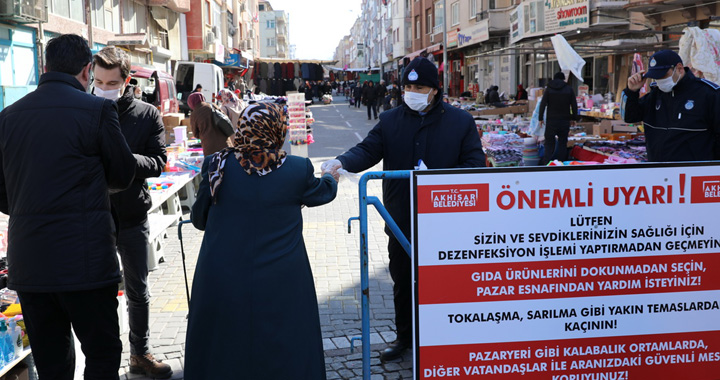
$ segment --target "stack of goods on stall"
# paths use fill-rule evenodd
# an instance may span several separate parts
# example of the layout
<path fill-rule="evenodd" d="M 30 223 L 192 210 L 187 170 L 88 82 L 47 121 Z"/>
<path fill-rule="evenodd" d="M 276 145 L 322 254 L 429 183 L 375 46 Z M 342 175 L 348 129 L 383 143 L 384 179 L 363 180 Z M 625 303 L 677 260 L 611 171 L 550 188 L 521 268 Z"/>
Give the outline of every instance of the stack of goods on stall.
<path fill-rule="evenodd" d="M 583 148 L 596 152 L 601 153 L 607 156 L 604 163 L 624 163 L 647 162 L 647 154 L 644 136 L 638 136 L 631 139 L 623 141 L 617 140 L 603 140 L 586 142 Z"/>
<path fill-rule="evenodd" d="M 529 128 L 530 121 L 521 117 L 517 117 L 510 120 L 498 119 L 488 120 L 476 119 L 475 122 L 479 133 L 490 132 L 496 132 L 503 131 L 517 133 L 527 133 Z"/>
<path fill-rule="evenodd" d="M 308 127 L 306 117 L 305 99 L 304 94 L 288 94 L 288 100 L 287 104 L 288 110 L 288 122 L 289 126 L 288 133 L 288 140 L 292 145 L 309 144 Z"/>
<path fill-rule="evenodd" d="M 538 145 L 536 139 L 532 137 L 527 137 L 523 139 L 524 143 L 522 153 L 522 161 L 524 166 L 538 166 L 540 159 Z"/>
<path fill-rule="evenodd" d="M 485 133 L 481 139 L 483 148 L 487 158 L 488 164 L 492 166 L 519 166 L 523 158 L 524 139 L 517 134 L 513 133 L 507 133 L 503 131 L 498 133 Z"/>

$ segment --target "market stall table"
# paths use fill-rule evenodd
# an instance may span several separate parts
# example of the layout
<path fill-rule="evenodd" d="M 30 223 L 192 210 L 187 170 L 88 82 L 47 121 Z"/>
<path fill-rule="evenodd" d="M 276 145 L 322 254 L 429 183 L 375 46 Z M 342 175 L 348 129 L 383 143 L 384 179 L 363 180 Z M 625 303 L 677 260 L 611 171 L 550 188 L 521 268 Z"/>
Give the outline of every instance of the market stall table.
<path fill-rule="evenodd" d="M 163 258 L 164 239 L 166 235 L 166 229 L 180 221 L 183 215 L 182 206 L 190 208 L 195 201 L 195 180 L 199 177 L 199 173 L 192 171 L 182 172 L 165 172 L 160 177 L 148 179 L 149 183 L 173 183 L 165 189 L 150 191 L 152 202 L 151 208 L 148 212 L 149 233 L 148 240 L 149 247 L 148 258 L 148 266 L 149 270 L 157 269 L 157 265 Z"/>

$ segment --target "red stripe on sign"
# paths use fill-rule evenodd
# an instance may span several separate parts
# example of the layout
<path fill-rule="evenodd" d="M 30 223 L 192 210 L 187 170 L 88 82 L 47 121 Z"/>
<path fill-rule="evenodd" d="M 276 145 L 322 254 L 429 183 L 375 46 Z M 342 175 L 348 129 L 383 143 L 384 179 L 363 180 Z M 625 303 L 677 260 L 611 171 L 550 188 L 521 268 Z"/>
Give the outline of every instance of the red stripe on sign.
<path fill-rule="evenodd" d="M 459 184 L 457 185 L 443 185 L 421 186 L 417 186 L 417 195 L 418 213 L 442 213 L 465 212 L 476 212 L 489 211 L 489 184 Z"/>
<path fill-rule="evenodd" d="M 418 364 L 419 379 L 431 379 L 451 377 L 455 379 L 472 379 L 575 380 L 675 380 L 680 379 L 713 380 L 720 378 L 720 331 L 664 334 L 648 336 L 631 336 L 485 344 L 420 347 Z"/>
<path fill-rule="evenodd" d="M 535 262 L 422 266 L 418 268 L 418 299 L 420 304 L 432 304 L 578 297 L 715 290 L 720 289 L 720 254 L 707 254 L 652 256 L 605 259 L 566 260 Z"/>

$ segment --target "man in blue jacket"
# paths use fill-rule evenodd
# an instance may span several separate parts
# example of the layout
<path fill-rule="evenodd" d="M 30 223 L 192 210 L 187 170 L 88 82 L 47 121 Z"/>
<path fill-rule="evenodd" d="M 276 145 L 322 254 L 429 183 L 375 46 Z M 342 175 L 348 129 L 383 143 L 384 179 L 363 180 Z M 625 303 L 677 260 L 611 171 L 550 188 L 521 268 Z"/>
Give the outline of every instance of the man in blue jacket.
<path fill-rule="evenodd" d="M 403 81 L 405 93 L 403 97 L 404 105 L 380 114 L 380 120 L 363 141 L 335 159 L 323 164 L 323 171 L 333 171 L 342 168 L 350 172 L 360 172 L 368 169 L 383 159 L 383 170 L 412 170 L 420 166 L 420 160 L 428 169 L 485 167 L 485 158 L 476 125 L 470 114 L 443 102 L 438 80 L 438 71 L 434 64 L 422 56 L 412 61 L 404 71 Z M 390 261 L 389 268 L 394 284 L 394 301 L 396 320 L 397 341 L 381 353 L 381 360 L 387 361 L 399 358 L 412 343 L 411 266 L 410 257 L 386 227 L 389 238 L 388 250 Z M 409 180 L 383 180 L 383 194 L 384 206 L 409 240 L 411 220 Z"/>
<path fill-rule="evenodd" d="M 621 109 L 625 122 L 643 122 L 645 131 L 648 159 L 651 162 L 697 161 L 720 159 L 720 101 L 719 86 L 705 79 L 700 79 L 694 76 L 691 70 L 684 66 L 679 55 L 672 50 L 660 50 L 651 57 L 647 73 L 641 72 L 635 74 L 628 79 L 628 86 L 623 92 Z M 648 94 L 640 98 L 639 92 L 648 77 L 654 81 Z"/>
<path fill-rule="evenodd" d="M 47 72 L 41 76 L 37 89 L 0 112 L 0 211 L 10 216 L 8 255 L 10 288 L 18 292 L 39 377 L 43 379 L 73 380 L 75 360 L 71 326 L 79 340 L 86 358 L 84 379 L 118 379 L 122 348 L 119 332 L 117 292 L 120 275 L 116 251 L 116 228 L 111 211 L 110 192 L 122 190 L 130 185 L 134 177 L 136 161 L 121 132 L 116 105 L 113 101 L 90 95 L 86 91 L 89 84 L 92 54 L 85 40 L 78 35 L 61 35 L 48 42 L 45 54 Z"/>

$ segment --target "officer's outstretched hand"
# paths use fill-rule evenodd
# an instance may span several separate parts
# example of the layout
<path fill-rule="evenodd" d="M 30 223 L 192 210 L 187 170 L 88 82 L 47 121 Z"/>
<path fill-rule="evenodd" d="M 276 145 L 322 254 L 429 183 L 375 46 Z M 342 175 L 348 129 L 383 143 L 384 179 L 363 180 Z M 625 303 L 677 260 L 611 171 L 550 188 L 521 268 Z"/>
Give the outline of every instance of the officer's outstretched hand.
<path fill-rule="evenodd" d="M 645 84 L 645 80 L 642 77 L 645 72 L 646 71 L 642 70 L 641 71 L 629 77 L 628 82 L 628 89 L 635 92 L 639 91 L 643 86 Z"/>

